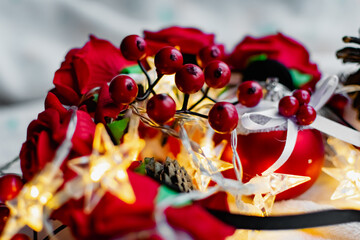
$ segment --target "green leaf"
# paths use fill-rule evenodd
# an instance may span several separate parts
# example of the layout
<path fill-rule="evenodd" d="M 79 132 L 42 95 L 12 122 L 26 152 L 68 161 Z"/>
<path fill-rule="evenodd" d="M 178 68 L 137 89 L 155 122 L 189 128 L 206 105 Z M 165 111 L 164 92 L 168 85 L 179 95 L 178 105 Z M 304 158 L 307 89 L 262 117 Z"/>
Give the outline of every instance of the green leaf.
<path fill-rule="evenodd" d="M 254 55 L 250 57 L 249 58 L 247 61 L 247 65 L 251 63 L 251 62 L 258 61 L 263 61 L 268 59 L 266 58 L 268 58 L 266 54 L 263 53 L 263 54 Z"/>
<path fill-rule="evenodd" d="M 129 120 L 129 118 L 125 118 L 123 119 L 109 123 L 108 126 L 111 132 L 114 137 L 114 138 L 117 142 L 118 145 L 119 143 L 119 142 L 124 133 L 125 130 L 128 124 Z"/>
<path fill-rule="evenodd" d="M 295 88 L 299 88 L 303 85 L 310 81 L 312 78 L 312 76 L 308 74 L 302 73 L 295 69 L 289 69 L 289 71 L 292 77 L 294 86 Z"/>
<path fill-rule="evenodd" d="M 138 66 L 140 65 L 134 65 L 127 67 L 123 69 L 122 69 L 120 73 L 123 74 L 139 73 L 142 73 L 142 71 L 140 67 Z"/>
<path fill-rule="evenodd" d="M 134 169 L 134 172 L 138 173 L 142 175 L 146 175 L 146 164 L 148 164 L 144 161 L 146 160 L 142 161 L 140 165 Z"/>
<path fill-rule="evenodd" d="M 161 202 L 166 199 L 171 198 L 172 198 L 178 195 L 179 193 L 171 189 L 164 185 L 161 185 L 158 189 L 158 193 L 155 200 L 157 204 Z M 172 206 L 180 207 L 192 204 L 192 201 L 185 201 L 183 202 L 175 205 L 175 204 Z"/>

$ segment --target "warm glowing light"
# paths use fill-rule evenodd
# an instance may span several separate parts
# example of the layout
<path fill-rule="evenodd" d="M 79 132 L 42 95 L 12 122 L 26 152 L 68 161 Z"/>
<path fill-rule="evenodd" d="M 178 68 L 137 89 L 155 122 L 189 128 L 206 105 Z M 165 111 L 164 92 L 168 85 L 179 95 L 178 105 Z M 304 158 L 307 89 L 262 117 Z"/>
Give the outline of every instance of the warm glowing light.
<path fill-rule="evenodd" d="M 99 163 L 94 166 L 91 167 L 90 172 L 90 177 L 94 182 L 98 182 L 103 176 L 110 168 L 111 166 L 109 162 L 104 161 Z"/>
<path fill-rule="evenodd" d="M 332 200 L 340 199 L 344 199 L 357 201 L 360 200 L 360 151 L 355 148 L 351 145 L 332 137 L 328 137 L 328 143 L 335 153 L 330 159 L 334 166 L 333 168 L 323 168 L 323 171 L 332 177 L 339 181 L 339 185 L 334 192 L 331 197 Z"/>
<path fill-rule="evenodd" d="M 125 171 L 121 170 L 120 170 L 118 171 L 117 172 L 117 178 L 120 180 L 124 180 L 126 178 L 126 174 Z"/>
<path fill-rule="evenodd" d="M 135 196 L 126 171 L 134 159 L 136 159 L 145 144 L 144 140 L 140 139 L 137 132 L 138 127 L 136 121 L 134 127 L 134 119 L 131 119 L 129 123 L 129 131 L 124 137 L 124 142 L 117 146 L 113 144 L 103 125 L 99 123 L 96 127 L 93 146 L 93 151 L 91 155 L 85 158 L 84 157 L 71 160 L 68 166 L 78 173 L 79 177 L 68 183 L 68 187 L 79 188 L 78 185 L 80 185 L 82 189 L 91 189 L 91 191 L 86 191 L 82 193 L 85 195 L 85 210 L 87 213 L 91 212 L 100 200 L 107 190 L 123 201 L 130 204 L 135 202 Z"/>
<path fill-rule="evenodd" d="M 10 215 L 3 231 L 1 238 L 1 240 L 6 239 L 11 239 L 20 229 L 26 225 L 36 231 L 41 231 L 43 227 L 44 222 L 47 221 L 48 217 L 44 212 L 44 208 L 46 207 L 50 209 L 47 204 L 59 187 L 62 185 L 63 181 L 62 174 L 58 167 L 50 163 L 45 166 L 43 170 L 30 181 L 25 184 L 17 197 L 7 202 L 6 203 L 10 210 Z"/>
<path fill-rule="evenodd" d="M 39 191 L 37 187 L 36 186 L 32 186 L 30 189 L 30 193 L 31 197 L 36 198 L 39 196 Z"/>

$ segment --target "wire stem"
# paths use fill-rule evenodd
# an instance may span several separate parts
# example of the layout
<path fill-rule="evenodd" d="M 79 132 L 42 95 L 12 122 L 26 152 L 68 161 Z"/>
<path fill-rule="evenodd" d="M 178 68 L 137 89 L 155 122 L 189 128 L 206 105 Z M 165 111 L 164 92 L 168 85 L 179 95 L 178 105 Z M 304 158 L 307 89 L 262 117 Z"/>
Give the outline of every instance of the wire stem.
<path fill-rule="evenodd" d="M 187 110 L 179 110 L 175 112 L 178 113 L 183 113 L 191 115 L 193 115 L 201 117 L 205 119 L 208 119 L 208 116 L 206 115 L 191 111 Z"/>
<path fill-rule="evenodd" d="M 136 98 L 137 101 L 142 101 L 146 99 L 150 94 L 151 93 L 156 94 L 153 90 L 153 89 L 161 79 L 163 76 L 163 74 L 159 74 L 157 78 L 154 82 L 154 83 L 149 86 L 149 87 L 145 92 L 143 96 L 139 97 Z"/>
<path fill-rule="evenodd" d="M 203 96 L 194 104 L 188 109 L 191 110 L 194 108 L 199 104 L 206 98 L 209 91 L 209 87 L 207 87 L 203 93 Z"/>
<path fill-rule="evenodd" d="M 148 74 L 146 70 L 142 64 L 140 60 L 136 61 L 138 62 L 138 64 L 142 71 L 145 75 L 146 76 L 149 88 L 150 89 L 151 84 L 151 80 L 149 75 Z M 153 89 L 149 90 L 155 95 L 155 91 L 154 93 Z"/>

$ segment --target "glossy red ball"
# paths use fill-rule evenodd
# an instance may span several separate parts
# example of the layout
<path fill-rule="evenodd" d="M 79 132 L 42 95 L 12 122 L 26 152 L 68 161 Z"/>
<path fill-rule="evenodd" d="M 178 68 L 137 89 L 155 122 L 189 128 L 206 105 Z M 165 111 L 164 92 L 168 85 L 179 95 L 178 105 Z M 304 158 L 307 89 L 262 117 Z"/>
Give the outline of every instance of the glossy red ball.
<path fill-rule="evenodd" d="M 296 114 L 299 108 L 299 104 L 298 99 L 292 96 L 284 96 L 279 102 L 278 108 L 279 112 L 282 116 L 289 117 L 290 117 Z"/>
<path fill-rule="evenodd" d="M 146 107 L 147 113 L 149 117 L 157 123 L 162 124 L 166 122 L 172 118 L 175 114 L 176 110 L 176 104 L 175 102 L 169 95 L 165 94 L 158 94 L 149 99 L 149 100 Z"/>
<path fill-rule="evenodd" d="M 175 77 L 175 82 L 177 87 L 180 91 L 184 93 L 191 94 L 195 93 L 201 89 L 203 87 L 204 83 L 204 74 L 200 67 L 197 66 L 193 64 L 185 64 L 180 70 L 176 72 Z"/>
<path fill-rule="evenodd" d="M 123 56 L 128 60 L 134 61 L 143 59 L 146 55 L 146 49 L 147 45 L 145 40 L 139 36 L 137 35 L 129 35 L 123 39 L 120 45 L 120 49 Z"/>
<path fill-rule="evenodd" d="M 311 180 L 277 195 L 276 200 L 290 199 L 298 196 L 303 193 L 312 186 L 320 174 L 323 165 L 325 152 L 322 137 L 319 131 L 313 129 L 299 130 L 295 147 L 291 155 L 284 165 L 275 172 L 280 173 L 304 176 L 309 176 Z M 265 132 L 253 133 L 246 135 L 238 135 L 238 140 L 237 151 L 241 160 L 243 171 L 243 181 L 247 182 L 252 178 L 259 175 L 266 170 L 278 159 L 282 152 L 285 145 L 286 131 L 274 131 L 270 132 Z M 222 159 L 231 162 L 232 160 L 232 151 L 229 144 L 223 154 Z M 225 177 L 235 178 L 234 170 L 229 170 L 224 173 Z"/>
<path fill-rule="evenodd" d="M 20 233 L 16 234 L 10 239 L 13 240 L 31 240 L 30 237 L 24 234 Z"/>
<path fill-rule="evenodd" d="M 235 106 L 230 103 L 226 102 L 217 102 L 210 110 L 208 116 L 208 120 L 210 125 L 216 132 L 221 133 L 229 133 L 237 127 L 239 119 L 237 111 L 235 107 Z"/>
<path fill-rule="evenodd" d="M 126 75 L 120 75 L 111 81 L 109 88 L 110 95 L 114 102 L 118 104 L 129 104 L 135 100 L 137 96 L 138 92 L 138 87 L 135 81 L 130 77 Z"/>
<path fill-rule="evenodd" d="M 0 203 L 0 236 L 2 231 L 10 214 L 10 210 L 5 205 L 1 205 Z"/>
<path fill-rule="evenodd" d="M 163 74 L 173 74 L 179 70 L 182 67 L 183 63 L 183 57 L 180 51 L 173 47 L 168 46 L 161 49 L 158 52 L 155 56 L 154 63 L 155 61 L 155 66 L 158 73 Z"/>
<path fill-rule="evenodd" d="M 257 105 L 261 100 L 263 96 L 262 88 L 260 84 L 258 82 L 254 81 L 246 81 L 242 83 L 241 83 L 238 88 L 237 95 L 239 102 L 243 105 L 247 107 L 253 107 Z"/>
<path fill-rule="evenodd" d="M 298 111 L 296 114 L 297 123 L 300 125 L 309 125 L 314 122 L 314 121 L 316 118 L 316 111 L 312 106 L 305 104 L 300 106 Z"/>
<path fill-rule="evenodd" d="M 300 89 L 298 89 L 294 91 L 292 95 L 297 99 L 300 105 L 304 104 L 308 104 L 309 103 L 311 98 L 311 94 L 306 90 Z"/>
<path fill-rule="evenodd" d="M 19 176 L 15 174 L 7 174 L 1 177 L 0 178 L 0 202 L 4 202 L 12 199 L 15 198 L 22 188 L 23 186 L 23 182 L 20 176 Z"/>
<path fill-rule="evenodd" d="M 224 54 L 222 49 L 219 46 L 215 45 L 210 45 L 212 46 L 208 46 L 201 48 L 197 56 L 197 61 L 200 67 L 206 67 L 209 62 L 216 60 L 222 60 Z"/>
<path fill-rule="evenodd" d="M 210 87 L 215 88 L 222 88 L 226 86 L 229 82 L 231 77 L 231 73 L 230 69 L 227 64 L 221 61 L 216 60 L 209 63 L 204 70 L 205 80 L 206 84 Z"/>

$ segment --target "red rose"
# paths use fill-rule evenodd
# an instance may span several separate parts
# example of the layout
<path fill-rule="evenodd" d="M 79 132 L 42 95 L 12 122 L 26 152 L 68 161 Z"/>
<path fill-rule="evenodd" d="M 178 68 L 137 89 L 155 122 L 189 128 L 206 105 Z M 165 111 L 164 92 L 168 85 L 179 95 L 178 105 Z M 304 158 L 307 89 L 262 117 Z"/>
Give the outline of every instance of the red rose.
<path fill-rule="evenodd" d="M 159 200 L 160 185 L 149 177 L 141 175 L 128 171 L 129 179 L 137 199 L 134 204 L 128 204 L 122 201 L 110 193 L 106 193 L 95 208 L 90 214 L 85 214 L 83 210 L 83 199 L 70 201 L 54 212 L 53 217 L 59 220 L 70 228 L 76 239 L 113 239 L 131 234 L 135 234 L 147 230 L 151 231 L 146 238 L 141 234 L 136 239 L 161 239 L 154 230 L 156 226 L 154 215 L 155 205 L 158 198 Z M 169 224 L 176 229 L 179 229 L 188 233 L 195 239 L 224 239 L 234 233 L 234 228 L 223 223 L 211 215 L 203 208 L 196 204 L 192 204 L 179 208 L 170 207 L 165 212 Z"/>
<path fill-rule="evenodd" d="M 20 152 L 21 168 L 23 173 L 24 179 L 28 181 L 37 173 L 49 162 L 53 160 L 56 150 L 65 138 L 67 129 L 72 113 L 71 111 L 67 111 L 58 104 L 58 109 L 50 107 L 57 105 L 56 98 L 50 93 L 46 102 L 49 107 L 38 115 L 38 119 L 34 120 L 29 124 L 28 128 L 26 141 L 23 145 Z M 75 132 L 72 139 L 73 146 L 68 158 L 91 154 L 93 137 L 95 129 L 95 125 L 89 114 L 80 110 L 77 113 L 77 123 Z M 67 179 L 67 174 L 72 174 L 67 169 L 66 164 L 63 164 L 65 179 Z"/>
<path fill-rule="evenodd" d="M 121 70 L 130 65 L 137 64 L 134 62 L 127 61 L 121 54 L 120 50 L 107 41 L 99 39 L 94 36 L 90 36 L 90 41 L 85 44 L 82 48 L 70 50 L 66 56 L 64 61 L 61 65 L 60 69 L 56 71 L 53 82 L 56 88 L 51 91 L 60 99 L 62 104 L 71 105 L 78 105 L 82 95 L 86 94 L 90 90 L 96 87 L 102 86 L 103 84 L 108 82 L 114 77 L 119 74 Z"/>
<path fill-rule="evenodd" d="M 286 66 L 290 71 L 293 78 L 299 77 L 298 73 L 302 74 L 302 77 L 309 78 L 308 80 L 315 84 L 319 80 L 321 75 L 316 64 L 310 62 L 308 52 L 302 44 L 280 33 L 279 34 L 256 38 L 248 36 L 236 46 L 234 50 L 229 57 L 229 64 L 234 68 L 240 70 L 244 70 L 249 62 L 254 59 L 261 58 L 276 60 Z M 302 83 L 299 85 L 304 85 L 307 80 L 298 80 Z M 298 72 L 293 74 L 292 70 L 296 70 Z"/>
<path fill-rule="evenodd" d="M 207 34 L 197 29 L 193 28 L 186 28 L 174 26 L 158 31 L 159 32 L 144 31 L 144 38 L 147 42 L 149 51 L 147 55 L 155 55 L 162 47 L 169 46 L 179 46 L 182 53 L 196 55 L 199 51 L 203 47 L 215 44 L 214 40 L 215 36 L 214 34 Z M 222 48 L 223 48 L 223 45 L 218 45 Z"/>

